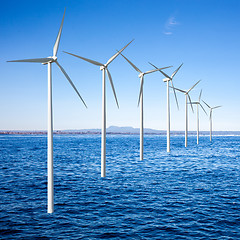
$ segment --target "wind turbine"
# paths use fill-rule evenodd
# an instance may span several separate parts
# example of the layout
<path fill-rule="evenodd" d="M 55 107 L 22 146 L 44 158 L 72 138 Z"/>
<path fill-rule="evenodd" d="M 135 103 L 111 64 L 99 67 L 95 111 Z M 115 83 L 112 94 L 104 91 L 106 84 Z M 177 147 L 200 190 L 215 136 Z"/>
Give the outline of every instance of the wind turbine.
<path fill-rule="evenodd" d="M 65 8 L 64 13 L 58 34 L 53 48 L 53 56 L 52 56 L 45 58 L 26 59 L 22 60 L 18 60 L 8 61 L 9 62 L 23 62 L 38 63 L 47 64 L 48 66 L 48 156 L 47 160 L 48 172 L 48 213 L 53 213 L 54 209 L 54 194 L 53 163 L 53 129 L 52 96 L 52 74 L 51 65 L 52 63 L 56 63 L 71 85 L 78 95 L 81 100 L 85 106 L 86 107 L 87 107 L 84 101 L 73 83 L 68 75 L 63 68 L 59 63 L 57 60 L 57 54 L 61 36 L 66 9 Z"/>
<path fill-rule="evenodd" d="M 138 68 L 127 58 L 122 54 L 121 54 L 130 65 L 139 73 L 138 77 L 140 78 L 141 82 L 139 97 L 138 102 L 138 107 L 140 102 L 140 160 L 143 160 L 143 129 L 144 131 L 143 124 L 143 91 L 144 77 L 147 73 L 148 74 L 161 70 L 171 67 L 173 66 L 171 66 L 160 68 L 156 68 L 156 69 L 145 72 L 143 72 Z"/>
<path fill-rule="evenodd" d="M 159 70 L 166 78 L 162 80 L 165 82 L 167 82 L 167 152 L 170 152 L 170 106 L 169 89 L 169 81 L 171 81 L 171 84 L 174 92 L 176 103 L 179 110 L 179 107 L 176 94 L 172 80 L 173 80 L 173 78 L 179 70 L 183 64 L 183 63 L 173 72 L 174 73 L 170 76 L 163 72 L 164 71 Z M 149 62 L 151 65 L 157 69 L 157 67 L 151 63 Z"/>
<path fill-rule="evenodd" d="M 106 88 L 105 73 L 107 73 L 112 89 L 116 102 L 118 109 L 119 107 L 119 106 L 116 95 L 111 75 L 108 69 L 108 65 L 128 46 L 133 40 L 132 40 L 118 52 L 116 53 L 108 60 L 106 64 L 101 63 L 87 58 L 64 51 L 64 52 L 73 56 L 81 59 L 95 65 L 100 66 L 100 70 L 102 71 L 102 130 L 101 149 L 101 177 L 106 177 Z"/>
<path fill-rule="evenodd" d="M 212 110 L 223 106 L 220 106 L 210 107 L 206 102 L 202 100 L 210 110 L 210 118 L 209 116 L 210 124 L 210 141 L 212 141 Z"/>
<path fill-rule="evenodd" d="M 197 106 L 197 144 L 199 144 L 199 104 L 201 108 L 202 108 L 206 115 L 207 115 L 207 114 L 200 101 L 201 101 L 202 90 L 201 89 L 199 96 L 199 98 L 197 102 L 192 102 L 192 104 L 196 104 Z"/>
<path fill-rule="evenodd" d="M 191 99 L 189 94 L 190 92 L 201 80 L 198 81 L 198 82 L 194 84 L 191 88 L 186 91 L 187 90 L 184 90 L 177 88 L 174 87 L 176 90 L 181 92 L 185 94 L 185 120 L 186 120 L 185 127 L 185 147 L 187 147 L 188 133 L 188 98 L 191 105 L 192 110 L 193 112 L 193 108 Z"/>

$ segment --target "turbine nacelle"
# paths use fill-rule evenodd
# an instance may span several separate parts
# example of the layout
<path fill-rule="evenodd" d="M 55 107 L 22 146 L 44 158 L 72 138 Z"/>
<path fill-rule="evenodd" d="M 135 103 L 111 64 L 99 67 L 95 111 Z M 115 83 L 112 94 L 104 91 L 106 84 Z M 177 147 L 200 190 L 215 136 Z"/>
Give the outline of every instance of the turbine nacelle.
<path fill-rule="evenodd" d="M 168 78 L 164 78 L 163 81 L 166 82 L 170 81 L 172 79 Z"/>
<path fill-rule="evenodd" d="M 140 78 L 142 78 L 144 75 L 144 73 L 141 73 L 137 76 Z"/>
<path fill-rule="evenodd" d="M 45 65 L 49 63 L 56 62 L 57 61 L 57 57 L 55 56 L 49 56 L 48 59 L 49 57 L 49 61 L 43 63 L 41 64 Z"/>
<path fill-rule="evenodd" d="M 107 66 L 106 65 L 102 65 L 101 67 L 100 65 L 100 69 L 101 71 L 107 68 Z"/>
<path fill-rule="evenodd" d="M 52 58 L 52 62 L 54 62 L 58 59 L 57 58 L 56 56 L 52 56 L 54 57 L 50 57 Z"/>

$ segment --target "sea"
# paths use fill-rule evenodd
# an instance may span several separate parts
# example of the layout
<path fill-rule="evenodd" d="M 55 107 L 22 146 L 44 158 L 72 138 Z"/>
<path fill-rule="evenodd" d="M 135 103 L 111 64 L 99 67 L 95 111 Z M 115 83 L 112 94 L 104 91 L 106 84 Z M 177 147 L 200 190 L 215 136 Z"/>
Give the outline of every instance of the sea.
<path fill-rule="evenodd" d="M 188 148 L 184 147 L 184 136 L 171 136 L 171 153 L 166 153 L 166 136 L 152 135 L 144 135 L 144 160 L 140 161 L 139 156 L 139 135 L 107 135 L 106 152 L 107 164 L 106 178 L 101 178 L 101 135 L 54 135 L 54 214 L 47 214 L 47 135 L 0 135 L 0 239 L 129 239 L 225 239 L 240 239 L 240 136 L 214 136 L 211 143 L 208 136 L 200 136 L 198 146 L 196 142 L 196 136 L 189 136 Z"/>

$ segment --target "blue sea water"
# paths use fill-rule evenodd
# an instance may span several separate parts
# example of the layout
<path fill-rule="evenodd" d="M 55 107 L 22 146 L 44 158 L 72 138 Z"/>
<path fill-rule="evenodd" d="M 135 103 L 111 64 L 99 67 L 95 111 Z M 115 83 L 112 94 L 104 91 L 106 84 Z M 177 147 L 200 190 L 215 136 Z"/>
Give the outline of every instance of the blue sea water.
<path fill-rule="evenodd" d="M 189 136 L 189 148 L 184 148 L 184 136 L 171 136 L 171 153 L 166 153 L 166 136 L 145 136 L 145 153 L 143 162 L 139 160 L 139 136 L 113 135 L 107 135 L 107 178 L 100 178 L 101 135 L 54 135 L 54 173 L 55 195 L 55 212 L 47 215 L 47 137 L 43 135 L 0 135 L 0 239 L 7 239 L 240 239 L 240 136 L 214 136 L 212 144 L 206 136 L 200 137 L 200 143 L 197 147 L 195 136 Z"/>

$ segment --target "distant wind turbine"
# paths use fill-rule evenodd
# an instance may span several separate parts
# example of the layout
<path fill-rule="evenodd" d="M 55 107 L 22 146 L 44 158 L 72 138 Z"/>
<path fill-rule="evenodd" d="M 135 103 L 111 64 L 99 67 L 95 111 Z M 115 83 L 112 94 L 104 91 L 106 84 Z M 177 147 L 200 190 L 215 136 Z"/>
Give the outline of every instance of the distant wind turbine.
<path fill-rule="evenodd" d="M 100 70 L 102 71 L 102 132 L 101 151 L 101 177 L 106 177 L 106 88 L 105 73 L 107 73 L 112 89 L 116 102 L 118 109 L 119 107 L 119 106 L 116 94 L 111 75 L 108 69 L 108 65 L 128 46 L 133 40 L 132 40 L 118 52 L 113 55 L 107 62 L 106 64 L 101 63 L 87 58 L 64 51 L 66 53 L 73 56 L 81 59 L 95 65 L 100 66 Z"/>
<path fill-rule="evenodd" d="M 220 106 L 210 107 L 206 102 L 202 100 L 210 110 L 209 121 L 210 119 L 210 141 L 212 141 L 212 110 L 223 106 Z"/>
<path fill-rule="evenodd" d="M 181 64 L 173 73 L 171 76 L 167 75 L 167 74 L 160 70 L 159 70 L 166 78 L 162 80 L 165 82 L 167 82 L 167 152 L 170 152 L 170 106 L 169 89 L 169 81 L 171 81 L 171 84 L 174 92 L 176 103 L 179 110 L 179 107 L 176 94 L 172 80 L 173 80 L 173 78 L 179 70 L 183 64 Z M 157 67 L 151 63 L 149 62 L 151 65 L 157 69 Z"/>
<path fill-rule="evenodd" d="M 67 79 L 73 88 L 74 89 L 85 106 L 86 107 L 87 107 L 84 101 L 76 88 L 68 75 L 63 68 L 59 63 L 57 60 L 57 54 L 61 36 L 66 9 L 65 8 L 60 28 L 53 48 L 53 56 L 45 58 L 26 59 L 22 60 L 18 60 L 8 61 L 9 62 L 23 62 L 38 63 L 47 64 L 48 66 L 48 160 L 47 158 L 48 166 L 48 213 L 53 213 L 54 209 L 54 185 L 53 180 L 54 182 L 53 175 L 53 128 L 52 107 L 52 75 L 51 64 L 55 62 Z"/>
<path fill-rule="evenodd" d="M 190 92 L 201 80 L 198 81 L 198 82 L 194 84 L 191 88 L 186 91 L 187 90 L 184 90 L 176 88 L 175 89 L 185 94 L 185 121 L 186 119 L 185 128 L 185 147 L 187 147 L 188 135 L 188 98 L 191 105 L 192 110 L 193 112 L 193 108 L 191 99 L 189 94 Z"/>
<path fill-rule="evenodd" d="M 193 102 L 191 103 L 197 105 L 197 144 L 199 144 L 199 104 L 207 116 L 207 113 L 203 107 L 200 101 L 201 101 L 202 90 L 201 89 L 199 96 L 199 98 L 197 102 Z"/>
<path fill-rule="evenodd" d="M 121 54 L 130 65 L 139 73 L 138 77 L 140 78 L 141 82 L 139 97 L 138 102 L 138 107 L 140 102 L 140 160 L 143 160 L 143 133 L 144 128 L 143 125 L 143 91 L 144 77 L 147 73 L 148 74 L 161 70 L 171 67 L 173 66 L 171 66 L 160 68 L 159 68 L 145 72 L 143 72 L 138 68 L 127 58 L 122 54 Z"/>

